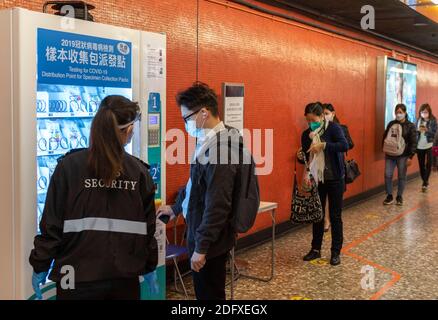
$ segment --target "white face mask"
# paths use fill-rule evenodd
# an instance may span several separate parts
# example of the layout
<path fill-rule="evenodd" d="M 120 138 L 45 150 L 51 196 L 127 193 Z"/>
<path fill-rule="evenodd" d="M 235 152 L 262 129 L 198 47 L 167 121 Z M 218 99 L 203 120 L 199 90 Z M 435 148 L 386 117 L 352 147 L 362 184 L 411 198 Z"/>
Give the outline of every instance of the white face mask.
<path fill-rule="evenodd" d="M 405 114 L 403 113 L 397 113 L 396 115 L 396 119 L 399 121 L 403 121 L 401 120 L 405 119 Z"/>
<path fill-rule="evenodd" d="M 428 119 L 429 117 L 429 113 L 427 112 L 421 112 L 421 117 L 424 119 Z"/>

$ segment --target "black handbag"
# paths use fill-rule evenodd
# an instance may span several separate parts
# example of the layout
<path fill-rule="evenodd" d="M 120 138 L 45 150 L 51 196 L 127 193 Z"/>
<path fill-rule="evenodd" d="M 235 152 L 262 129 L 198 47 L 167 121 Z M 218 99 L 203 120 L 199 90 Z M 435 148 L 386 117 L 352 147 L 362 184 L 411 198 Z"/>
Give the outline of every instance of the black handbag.
<path fill-rule="evenodd" d="M 298 187 L 297 181 L 296 166 L 296 161 L 295 159 L 294 182 L 291 209 L 291 218 L 292 222 L 300 224 L 312 223 L 316 223 L 322 221 L 323 217 L 323 210 L 320 198 L 318 192 L 318 188 L 314 179 L 313 176 L 309 173 L 310 179 L 311 187 L 309 192 L 301 192 Z M 304 158 L 306 170 L 309 170 L 306 160 Z"/>
<path fill-rule="evenodd" d="M 346 160 L 345 163 L 345 180 L 346 184 L 350 184 L 350 183 L 354 182 L 355 179 L 361 175 L 357 162 L 353 159 L 350 160 Z"/>

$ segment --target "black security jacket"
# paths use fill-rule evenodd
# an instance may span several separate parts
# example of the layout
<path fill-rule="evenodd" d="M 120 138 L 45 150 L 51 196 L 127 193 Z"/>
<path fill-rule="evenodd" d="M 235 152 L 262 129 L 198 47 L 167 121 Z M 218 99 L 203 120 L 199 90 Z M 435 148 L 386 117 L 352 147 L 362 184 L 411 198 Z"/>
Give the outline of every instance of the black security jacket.
<path fill-rule="evenodd" d="M 151 272 L 156 268 L 158 257 L 157 243 L 155 237 L 155 222 L 154 185 L 146 164 L 125 152 L 123 163 L 123 172 L 112 183 L 107 185 L 89 174 L 87 163 L 89 151 L 86 149 L 68 154 L 59 161 L 51 179 L 40 226 L 41 233 L 35 237 L 34 248 L 31 252 L 29 260 L 35 272 L 48 271 L 53 263 L 53 267 L 48 279 L 59 281 L 62 276 L 60 273 L 63 266 L 73 266 L 75 282 L 82 282 L 121 278 L 130 278 Z"/>

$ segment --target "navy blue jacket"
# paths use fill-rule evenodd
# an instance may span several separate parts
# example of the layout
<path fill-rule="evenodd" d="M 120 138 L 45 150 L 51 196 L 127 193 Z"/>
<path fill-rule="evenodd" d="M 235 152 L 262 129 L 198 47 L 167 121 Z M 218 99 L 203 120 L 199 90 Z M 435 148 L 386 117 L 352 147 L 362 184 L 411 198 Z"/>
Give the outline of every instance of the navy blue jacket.
<path fill-rule="evenodd" d="M 326 147 L 324 151 L 325 154 L 331 162 L 333 173 L 336 180 L 344 178 L 345 172 L 344 156 L 344 152 L 348 151 L 349 145 L 343 131 L 342 127 L 338 124 L 333 122 L 329 122 L 329 124 L 321 137 L 321 141 L 326 143 Z M 309 127 L 308 129 L 303 132 L 301 139 L 302 150 L 306 155 L 306 159 L 309 160 L 310 154 L 306 152 L 308 151 L 311 145 L 312 141 L 309 136 L 311 131 Z"/>

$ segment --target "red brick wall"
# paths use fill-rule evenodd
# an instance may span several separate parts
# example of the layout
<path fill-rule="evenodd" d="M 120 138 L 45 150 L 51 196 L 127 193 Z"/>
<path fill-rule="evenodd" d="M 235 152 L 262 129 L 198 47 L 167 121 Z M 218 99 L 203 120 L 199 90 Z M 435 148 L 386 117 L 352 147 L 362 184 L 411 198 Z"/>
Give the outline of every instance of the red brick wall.
<path fill-rule="evenodd" d="M 349 155 L 358 161 L 363 173 L 356 183 L 349 187 L 346 198 L 383 184 L 383 159 L 381 154 L 376 154 L 374 145 L 376 129 L 375 119 L 376 83 L 376 57 L 391 53 L 382 49 L 315 30 L 279 19 L 269 17 L 235 5 L 225 6 L 213 1 L 199 0 L 199 80 L 209 83 L 219 94 L 222 82 L 243 82 L 246 88 L 245 107 L 245 126 L 249 128 L 274 128 L 274 169 L 272 175 L 260 177 L 263 200 L 279 202 L 279 221 L 288 220 L 291 197 L 293 157 L 298 146 L 301 132 L 306 126 L 303 116 L 303 109 L 307 102 L 317 100 L 333 103 L 342 122 L 348 124 L 356 146 Z M 174 98 L 176 92 L 192 83 L 196 78 L 197 0 L 140 1 L 119 1 L 88 1 L 98 7 L 93 14 L 98 22 L 167 34 L 168 52 L 167 114 L 168 128 L 184 128 Z M 419 66 L 417 103 L 430 102 L 438 114 L 438 64 L 433 64 L 420 59 L 411 59 Z M 171 200 L 178 187 L 184 184 L 188 175 L 188 167 L 183 165 L 167 166 L 167 196 Z M 41 11 L 43 1 L 9 1 L 1 2 L 0 8 L 16 6 Z M 265 228 L 270 222 L 267 217 L 260 217 L 254 230 Z M 418 169 L 416 165 L 410 169 L 410 174 Z"/>

